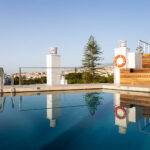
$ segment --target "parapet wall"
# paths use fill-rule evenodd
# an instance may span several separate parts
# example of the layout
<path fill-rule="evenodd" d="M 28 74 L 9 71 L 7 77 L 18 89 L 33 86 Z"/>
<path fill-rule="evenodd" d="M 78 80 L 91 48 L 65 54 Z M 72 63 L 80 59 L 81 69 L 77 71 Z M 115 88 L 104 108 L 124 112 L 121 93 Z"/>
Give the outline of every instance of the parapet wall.
<path fill-rule="evenodd" d="M 142 57 L 142 64 L 143 68 L 137 68 L 131 69 L 133 68 L 120 69 L 120 84 L 138 85 L 150 85 L 150 54 L 143 54 Z"/>
<path fill-rule="evenodd" d="M 150 68 L 150 54 L 143 54 L 142 59 L 142 64 L 143 68 Z"/>
<path fill-rule="evenodd" d="M 120 69 L 120 84 L 124 84 L 135 85 L 150 85 L 150 68 L 136 68 L 134 69 Z"/>
<path fill-rule="evenodd" d="M 137 107 L 137 106 L 141 106 L 146 107 L 147 105 L 150 109 L 150 97 L 148 96 L 135 95 L 121 94 L 120 95 L 120 105 L 124 107 L 128 107 L 127 108 L 131 107 L 131 105 L 133 105 Z"/>
<path fill-rule="evenodd" d="M 142 109 L 143 117 L 148 118 L 150 118 L 150 98 L 149 96 L 133 95 L 121 94 L 120 97 L 120 105 L 123 107 L 130 108 L 132 106 L 136 107 L 140 107 Z"/>

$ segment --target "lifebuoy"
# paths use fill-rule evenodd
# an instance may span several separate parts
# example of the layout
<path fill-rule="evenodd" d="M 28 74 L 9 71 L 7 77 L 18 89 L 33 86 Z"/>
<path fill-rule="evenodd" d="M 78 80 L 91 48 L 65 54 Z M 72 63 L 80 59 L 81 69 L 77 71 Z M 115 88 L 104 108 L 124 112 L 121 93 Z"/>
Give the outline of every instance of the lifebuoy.
<path fill-rule="evenodd" d="M 126 60 L 125 56 L 121 55 L 117 55 L 114 59 L 114 65 L 119 68 L 123 67 L 126 63 Z"/>
<path fill-rule="evenodd" d="M 114 111 L 115 115 L 118 119 L 125 119 L 126 117 L 126 110 L 120 106 L 119 106 L 117 107 L 116 107 Z M 123 113 L 123 115 L 119 115 L 118 112 L 118 110 L 121 110 Z"/>

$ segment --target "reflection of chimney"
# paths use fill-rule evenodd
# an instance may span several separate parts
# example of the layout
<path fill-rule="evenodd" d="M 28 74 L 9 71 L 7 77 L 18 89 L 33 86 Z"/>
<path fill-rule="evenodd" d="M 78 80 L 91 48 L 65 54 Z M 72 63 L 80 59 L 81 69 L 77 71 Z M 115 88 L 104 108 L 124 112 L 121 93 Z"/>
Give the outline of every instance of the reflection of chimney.
<path fill-rule="evenodd" d="M 120 106 L 120 93 L 115 93 L 114 96 L 114 105 L 116 106 Z"/>
<path fill-rule="evenodd" d="M 57 123 L 57 119 L 61 116 L 61 107 L 60 109 L 61 105 L 61 99 L 60 95 L 47 95 L 47 119 L 51 120 L 50 121 L 50 127 L 56 127 Z"/>
<path fill-rule="evenodd" d="M 125 118 L 120 118 L 116 116 L 115 117 L 115 125 L 119 126 L 119 133 L 124 134 L 128 133 L 127 132 L 127 129 L 130 123 L 133 122 L 137 122 L 142 116 L 142 112 L 140 108 L 138 107 L 132 107 L 130 108 L 122 107 L 121 103 L 122 105 L 123 101 L 125 104 L 125 98 L 127 102 L 127 104 L 129 100 L 127 99 L 125 94 L 121 95 L 118 93 L 117 92 L 114 96 L 114 103 L 115 107 L 119 106 L 123 108 L 125 110 L 125 116 L 126 114 Z M 119 116 L 123 114 L 122 110 L 118 110 L 120 111 L 117 111 L 117 113 Z M 132 101 L 131 98 L 130 101 Z M 128 98 L 128 95 L 127 96 Z"/>
<path fill-rule="evenodd" d="M 57 125 L 57 120 L 55 119 L 51 119 L 50 122 L 50 127 L 56 127 Z"/>
<path fill-rule="evenodd" d="M 126 134 L 127 130 L 125 127 L 123 127 L 119 126 L 119 133 L 122 134 Z"/>
<path fill-rule="evenodd" d="M 119 48 L 122 47 L 127 47 L 127 41 L 125 40 L 119 40 L 118 42 L 118 46 Z"/>
<path fill-rule="evenodd" d="M 126 114 L 125 118 L 121 119 L 115 116 L 115 125 L 119 126 L 119 133 L 124 134 L 126 134 L 129 123 L 128 116 L 128 109 L 125 109 L 126 113 L 125 116 Z M 114 103 L 115 107 L 120 106 L 120 93 L 116 93 L 114 96 Z M 121 114 L 122 116 L 122 113 L 125 113 L 120 110 L 117 112 L 119 116 L 121 112 Z"/>

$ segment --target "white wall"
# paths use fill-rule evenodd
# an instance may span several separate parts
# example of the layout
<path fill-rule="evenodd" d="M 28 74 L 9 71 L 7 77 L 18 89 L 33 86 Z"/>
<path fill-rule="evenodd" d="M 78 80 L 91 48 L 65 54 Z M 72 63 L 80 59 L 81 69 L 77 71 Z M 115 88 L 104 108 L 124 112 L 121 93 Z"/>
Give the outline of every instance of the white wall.
<path fill-rule="evenodd" d="M 60 63 L 60 59 L 61 59 L 60 55 L 58 55 L 48 54 L 46 57 L 47 64 L 48 65 L 46 66 L 51 68 L 47 68 L 47 84 L 50 85 L 60 85 L 61 74 Z"/>
<path fill-rule="evenodd" d="M 131 107 L 133 108 L 129 108 L 129 121 L 132 122 L 136 122 L 140 119 L 142 118 L 142 112 L 141 108 L 137 107 Z"/>
<path fill-rule="evenodd" d="M 128 59 L 128 54 L 130 50 L 129 48 L 125 47 L 118 47 L 120 48 L 115 48 L 114 53 L 115 58 L 117 55 L 121 55 L 125 56 L 126 60 L 126 64 L 121 68 L 127 68 L 128 66 L 128 61 L 127 57 Z M 114 83 L 116 84 L 120 84 L 120 68 L 119 68 L 115 66 L 114 67 Z"/>
<path fill-rule="evenodd" d="M 137 53 L 132 52 L 128 53 L 128 68 L 142 68 L 142 55 L 138 53 Z"/>

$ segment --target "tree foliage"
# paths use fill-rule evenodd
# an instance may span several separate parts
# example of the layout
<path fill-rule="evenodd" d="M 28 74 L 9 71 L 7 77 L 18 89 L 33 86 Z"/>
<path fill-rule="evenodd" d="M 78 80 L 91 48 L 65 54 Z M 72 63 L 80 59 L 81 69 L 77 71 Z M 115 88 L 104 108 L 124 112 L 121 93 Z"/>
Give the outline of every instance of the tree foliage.
<path fill-rule="evenodd" d="M 98 106 L 102 104 L 102 100 L 104 99 L 100 96 L 100 93 L 86 93 L 84 96 L 85 101 L 89 109 L 90 114 L 93 116 L 94 115 L 96 111 Z"/>
<path fill-rule="evenodd" d="M 100 61 L 104 60 L 103 59 L 100 55 L 103 53 L 101 49 L 101 46 L 100 48 L 94 38 L 95 37 L 91 35 L 86 46 L 85 47 L 84 55 L 82 56 L 84 56 L 82 62 L 83 67 L 85 68 L 88 73 L 89 71 L 89 73 L 91 77 L 91 81 L 94 81 L 95 75 L 95 71 L 97 66 L 100 65 Z"/>
<path fill-rule="evenodd" d="M 42 84 L 46 83 L 47 78 L 45 77 L 38 78 L 32 79 L 28 79 L 28 80 L 24 77 L 23 76 L 22 85 L 38 84 Z M 15 77 L 14 80 L 14 84 L 17 85 L 19 84 L 19 77 Z"/>
<path fill-rule="evenodd" d="M 87 83 L 91 83 L 91 74 L 90 76 L 89 72 L 85 72 L 81 73 L 70 73 L 67 75 L 65 77 L 68 82 L 68 84 L 78 84 Z M 99 74 L 96 74 L 93 82 L 96 83 L 113 83 L 114 77 L 113 75 L 108 75 L 107 77 L 98 75 Z"/>
<path fill-rule="evenodd" d="M 136 49 L 137 53 L 143 54 L 144 53 L 143 48 L 142 46 L 138 46 Z"/>

